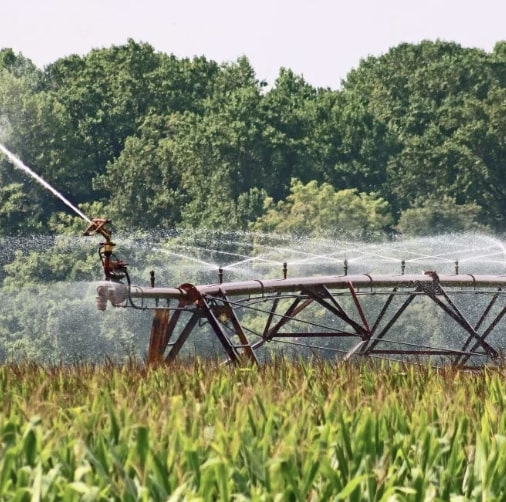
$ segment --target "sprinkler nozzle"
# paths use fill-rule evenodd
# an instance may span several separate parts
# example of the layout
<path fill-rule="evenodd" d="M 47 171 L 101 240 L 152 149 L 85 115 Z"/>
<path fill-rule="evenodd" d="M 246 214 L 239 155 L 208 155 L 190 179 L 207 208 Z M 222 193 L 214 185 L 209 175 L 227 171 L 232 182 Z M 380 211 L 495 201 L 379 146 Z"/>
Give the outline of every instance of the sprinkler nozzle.
<path fill-rule="evenodd" d="M 102 242 L 99 247 L 99 254 L 106 280 L 120 281 L 127 276 L 127 264 L 121 260 L 117 259 L 113 254 L 115 245 L 111 239 L 112 235 L 112 231 L 104 226 L 111 221 L 109 219 L 101 218 L 93 218 L 87 228 L 84 230 L 83 235 L 88 236 L 99 234 L 105 238 L 105 242 Z"/>
<path fill-rule="evenodd" d="M 115 245 L 111 241 L 112 232 L 104 226 L 111 221 L 109 219 L 99 218 L 93 218 L 88 226 L 83 233 L 84 236 L 90 236 L 98 233 L 105 237 L 107 243 L 113 246 Z"/>
<path fill-rule="evenodd" d="M 125 285 L 120 283 L 108 281 L 102 281 L 97 287 L 96 305 L 98 310 L 105 311 L 107 306 L 107 302 L 110 301 L 113 306 L 120 306 L 128 297 L 128 287 Z"/>

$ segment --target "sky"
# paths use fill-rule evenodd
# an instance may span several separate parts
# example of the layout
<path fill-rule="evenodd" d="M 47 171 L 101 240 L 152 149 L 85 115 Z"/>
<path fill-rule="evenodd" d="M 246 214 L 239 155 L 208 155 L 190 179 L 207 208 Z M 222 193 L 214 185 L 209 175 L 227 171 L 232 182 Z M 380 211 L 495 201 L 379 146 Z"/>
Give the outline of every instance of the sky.
<path fill-rule="evenodd" d="M 0 0 L 0 48 L 10 48 L 30 59 L 40 68 L 71 54 L 85 55 L 92 49 L 124 44 L 130 38 L 138 42 L 147 42 L 157 50 L 181 58 L 199 56 L 222 63 L 233 62 L 243 55 L 248 58 L 256 73 L 257 78 L 273 85 L 281 67 L 289 68 L 312 85 L 337 89 L 350 70 L 357 67 L 363 58 L 381 55 L 402 42 L 415 43 L 425 40 L 441 40 L 457 42 L 464 47 L 476 47 L 490 52 L 498 40 L 506 40 L 506 0 L 310 0 L 258 0 L 252 1 L 232 0 L 61 0 Z"/>

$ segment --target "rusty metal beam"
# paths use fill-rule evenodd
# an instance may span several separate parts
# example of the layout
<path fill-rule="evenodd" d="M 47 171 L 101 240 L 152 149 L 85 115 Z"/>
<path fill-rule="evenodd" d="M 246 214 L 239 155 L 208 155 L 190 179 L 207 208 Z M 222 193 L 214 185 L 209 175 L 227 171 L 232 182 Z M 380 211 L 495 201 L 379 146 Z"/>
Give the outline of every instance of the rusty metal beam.
<path fill-rule="evenodd" d="M 220 323 L 209 304 L 207 298 L 203 296 L 199 300 L 199 306 L 219 340 L 224 348 L 229 358 L 233 363 L 238 364 L 242 362 L 242 358 L 236 347 L 231 342 L 226 334 L 223 330 Z"/>
<path fill-rule="evenodd" d="M 480 340 L 475 343 L 470 350 L 468 354 L 464 355 L 459 362 L 459 364 L 465 364 L 476 350 L 481 343 L 487 338 L 492 331 L 497 325 L 506 313 L 506 305 L 499 313 L 489 326 L 483 333 L 480 337 Z"/>
<path fill-rule="evenodd" d="M 363 346 L 361 350 L 361 354 L 370 354 L 375 348 L 382 340 L 387 334 L 393 326 L 398 320 L 402 314 L 408 307 L 416 297 L 416 294 L 411 294 L 403 303 L 397 311 L 383 329 L 374 337 L 370 339 L 369 343 Z"/>
<path fill-rule="evenodd" d="M 414 288 L 418 284 L 432 284 L 435 280 L 428 274 L 382 275 L 356 274 L 358 275 L 345 275 L 292 278 L 242 281 L 211 285 L 198 285 L 194 287 L 200 294 L 210 296 L 219 296 L 224 289 L 228 297 L 234 296 L 263 294 L 283 292 L 295 292 L 313 286 L 325 285 L 328 289 L 348 289 L 348 283 L 351 282 L 356 290 L 363 288 Z M 502 288 L 506 286 L 506 275 L 479 275 L 465 274 L 447 275 L 441 274 L 437 280 L 443 287 L 484 288 Z M 144 288 L 134 285 L 130 290 L 130 298 L 138 298 L 151 299 L 174 298 L 178 299 L 188 294 L 183 288 Z"/>
<path fill-rule="evenodd" d="M 169 318 L 169 311 L 165 309 L 158 309 L 153 311 L 153 317 L 150 337 L 147 356 L 147 364 L 156 364 L 163 361 L 163 352 L 167 344 L 165 341 Z"/>
<path fill-rule="evenodd" d="M 165 358 L 165 363 L 170 363 L 174 361 L 189 336 L 200 319 L 201 317 L 200 312 L 194 311 L 191 316 L 187 323 L 179 335 L 173 343 L 169 346 L 170 348 L 168 353 Z"/>
<path fill-rule="evenodd" d="M 148 347 L 147 364 L 154 364 L 163 361 L 164 353 L 181 316 L 188 304 L 185 299 L 180 299 L 178 305 L 175 309 L 163 308 L 157 308 L 153 310 L 153 318 L 150 338 Z M 173 312 L 171 317 L 169 312 Z"/>
<path fill-rule="evenodd" d="M 448 296 L 444 289 L 440 286 L 437 290 L 437 293 L 444 297 L 448 304 L 447 306 L 438 298 L 436 293 L 433 289 L 424 287 L 424 291 L 429 298 L 441 308 L 463 328 L 467 332 L 476 340 L 478 345 L 481 345 L 485 352 L 493 358 L 498 357 L 498 352 L 489 345 L 485 341 L 475 330 L 455 304 Z"/>
<path fill-rule="evenodd" d="M 192 332 L 201 327 L 199 320 L 205 319 L 207 328 L 221 343 L 230 361 L 238 364 L 248 361 L 258 364 L 258 350 L 269 341 L 284 343 L 291 338 L 335 338 L 342 341 L 333 349 L 344 354 L 344 358 L 372 356 L 400 355 L 408 357 L 447 357 L 455 365 L 462 366 L 476 363 L 475 355 L 482 361 L 493 361 L 502 349 L 493 345 L 491 335 L 506 315 L 506 294 L 503 290 L 506 280 L 506 276 L 468 275 L 440 275 L 432 273 L 394 276 L 360 274 L 356 275 L 290 278 L 236 282 L 195 286 L 187 283 L 177 288 L 143 288 L 110 282 L 102 282 L 98 289 L 100 294 L 114 305 L 128 306 L 124 298 L 142 298 L 143 306 L 152 304 L 154 310 L 147 362 L 173 361 Z M 440 320 L 454 322 L 466 336 L 457 340 L 449 337 L 431 347 L 417 332 L 416 343 L 397 329 L 405 312 L 420 301 L 428 302 L 443 313 Z M 468 300 L 460 302 L 461 295 L 490 295 L 491 299 L 481 306 L 477 321 L 469 322 Z M 258 333 L 248 330 L 248 313 L 253 313 L 255 321 L 262 319 L 263 326 Z M 178 298 L 178 308 L 172 309 L 159 308 L 161 299 Z M 259 341 L 249 343 L 250 333 L 259 337 Z M 477 303 L 470 300 L 474 310 L 472 316 L 476 316 Z M 319 324 L 319 317 L 326 320 Z M 427 342 L 432 334 L 427 333 Z"/>
<path fill-rule="evenodd" d="M 213 310 L 216 319 L 223 323 L 221 316 L 216 314 L 219 312 L 225 316 L 232 324 L 234 332 L 238 337 L 241 343 L 242 353 L 253 363 L 259 366 L 259 362 L 255 353 L 235 312 L 228 301 L 225 295 L 220 299 L 220 307 L 211 306 L 211 310 Z M 218 299 L 213 298 L 215 302 Z"/>
<path fill-rule="evenodd" d="M 370 331 L 365 320 L 365 327 L 355 321 L 347 314 L 343 308 L 331 294 L 327 288 L 323 286 L 320 287 L 312 287 L 305 290 L 313 298 L 323 307 L 352 327 L 355 331 L 354 336 L 358 335 L 364 338 L 370 338 Z M 325 300 L 331 300 L 330 304 Z M 360 305 L 357 309 L 361 309 Z M 354 305 L 357 305 L 356 301 Z"/>

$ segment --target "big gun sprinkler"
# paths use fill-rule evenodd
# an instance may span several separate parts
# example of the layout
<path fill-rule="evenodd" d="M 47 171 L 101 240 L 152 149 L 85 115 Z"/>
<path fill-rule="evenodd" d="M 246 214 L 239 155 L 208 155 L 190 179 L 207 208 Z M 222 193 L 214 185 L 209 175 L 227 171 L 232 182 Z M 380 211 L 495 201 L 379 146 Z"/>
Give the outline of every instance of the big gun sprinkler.
<path fill-rule="evenodd" d="M 104 273 L 105 278 L 97 287 L 97 294 L 96 301 L 97 309 L 102 311 L 106 310 L 108 300 L 115 306 L 122 304 L 128 297 L 130 282 L 126 263 L 115 256 L 114 251 L 115 244 L 112 240 L 112 231 L 105 226 L 111 222 L 108 219 L 94 218 L 82 234 L 88 237 L 99 233 L 106 241 L 99 243 L 98 252 Z"/>

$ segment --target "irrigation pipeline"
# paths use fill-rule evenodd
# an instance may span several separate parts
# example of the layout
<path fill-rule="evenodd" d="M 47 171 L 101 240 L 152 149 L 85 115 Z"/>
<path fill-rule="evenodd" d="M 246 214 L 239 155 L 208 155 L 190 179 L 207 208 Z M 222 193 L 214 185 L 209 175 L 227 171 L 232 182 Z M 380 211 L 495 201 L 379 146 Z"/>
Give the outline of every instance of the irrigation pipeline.
<path fill-rule="evenodd" d="M 97 307 L 103 311 L 109 302 L 115 306 L 152 309 L 153 315 L 148 352 L 148 363 L 171 362 L 179 355 L 190 336 L 199 332 L 197 342 L 213 335 L 218 339 L 227 357 L 227 362 L 259 364 L 260 351 L 267 352 L 266 347 L 281 343 L 343 355 L 344 360 L 359 357 L 367 357 L 441 360 L 461 367 L 481 365 L 500 360 L 505 343 L 503 318 L 506 312 L 506 300 L 503 292 L 506 276 L 457 274 L 440 276 L 434 271 L 413 275 L 348 275 L 346 262 L 344 275 L 314 277 L 287 278 L 285 263 L 283 278 L 223 283 L 220 268 L 220 283 L 203 285 L 184 284 L 175 288 L 155 288 L 153 280 L 148 288 L 131 285 L 126 263 L 116 257 L 108 219 L 90 219 L 0 143 L 0 150 L 15 166 L 30 175 L 59 198 L 88 224 L 84 235 L 100 234 L 104 239 L 98 252 L 106 280 L 97 286 Z M 306 343 L 310 339 L 317 339 L 315 343 Z"/>
<path fill-rule="evenodd" d="M 153 314 L 147 363 L 171 362 L 184 353 L 184 348 L 191 336 L 195 346 L 212 337 L 219 341 L 227 362 L 239 364 L 260 364 L 282 345 L 294 347 L 294 352 L 312 354 L 317 353 L 345 360 L 360 358 L 375 358 L 416 362 L 429 361 L 434 364 L 475 367 L 501 362 L 504 343 L 506 304 L 505 291 L 506 275 L 478 275 L 462 274 L 442 275 L 430 270 L 422 274 L 378 275 L 362 274 L 254 280 L 201 285 L 183 284 L 175 288 L 150 286 L 143 287 L 112 281 L 104 281 L 97 286 L 98 296 L 115 306 L 151 309 Z"/>

